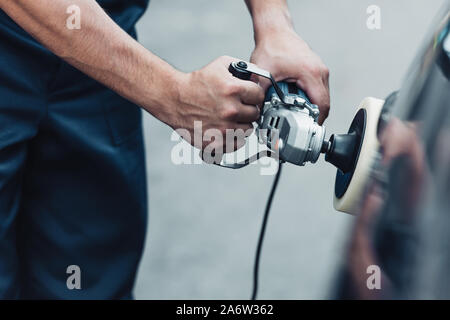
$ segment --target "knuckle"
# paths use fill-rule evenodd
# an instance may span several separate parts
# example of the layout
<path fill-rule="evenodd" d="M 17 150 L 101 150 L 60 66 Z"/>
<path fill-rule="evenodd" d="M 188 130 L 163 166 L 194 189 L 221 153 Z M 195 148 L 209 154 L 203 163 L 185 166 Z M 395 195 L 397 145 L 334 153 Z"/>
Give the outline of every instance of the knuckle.
<path fill-rule="evenodd" d="M 322 75 L 322 71 L 320 67 L 315 66 L 313 67 L 312 67 L 310 71 L 312 76 L 316 78 L 321 77 Z"/>
<path fill-rule="evenodd" d="M 320 77 L 321 77 L 322 73 L 322 65 L 318 64 L 310 64 L 305 66 L 305 71 L 311 76 L 315 78 Z"/>
<path fill-rule="evenodd" d="M 239 93 L 240 91 L 240 87 L 236 82 L 232 81 L 228 81 L 225 85 L 224 87 L 225 95 L 235 95 Z"/>
<path fill-rule="evenodd" d="M 233 119 L 237 116 L 239 112 L 236 106 L 230 105 L 228 106 L 223 108 L 221 112 L 221 116 L 223 120 L 224 119 L 228 120 Z"/>

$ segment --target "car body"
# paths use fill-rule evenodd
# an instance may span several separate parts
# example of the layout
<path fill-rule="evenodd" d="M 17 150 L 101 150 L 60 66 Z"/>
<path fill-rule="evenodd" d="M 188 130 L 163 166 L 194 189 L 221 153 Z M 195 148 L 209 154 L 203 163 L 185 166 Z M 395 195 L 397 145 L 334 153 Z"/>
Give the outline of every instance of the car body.
<path fill-rule="evenodd" d="M 440 12 L 423 46 L 419 51 L 407 74 L 402 88 L 387 98 L 378 123 L 377 134 L 380 146 L 361 201 L 355 224 L 352 230 L 333 296 L 340 299 L 450 299 L 450 86 L 450 11 L 448 1 Z"/>

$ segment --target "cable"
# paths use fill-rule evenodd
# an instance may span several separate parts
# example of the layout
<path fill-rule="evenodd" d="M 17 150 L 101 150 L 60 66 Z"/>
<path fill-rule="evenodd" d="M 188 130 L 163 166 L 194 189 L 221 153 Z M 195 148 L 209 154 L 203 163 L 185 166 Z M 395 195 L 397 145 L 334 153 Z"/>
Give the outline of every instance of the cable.
<path fill-rule="evenodd" d="M 281 174 L 282 168 L 282 162 L 280 161 L 278 170 L 276 175 L 267 201 L 264 215 L 259 237 L 256 253 L 254 265 L 253 278 L 253 285 L 252 300 L 256 300 L 258 288 L 259 265 L 261 253 L 265 232 L 270 211 L 274 195 L 277 188 L 278 182 Z"/>

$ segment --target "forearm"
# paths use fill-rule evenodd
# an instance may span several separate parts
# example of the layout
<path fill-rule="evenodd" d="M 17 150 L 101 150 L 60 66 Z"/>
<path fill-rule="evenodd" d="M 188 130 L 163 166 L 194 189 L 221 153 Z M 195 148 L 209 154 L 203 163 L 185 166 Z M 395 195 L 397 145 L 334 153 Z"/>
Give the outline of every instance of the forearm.
<path fill-rule="evenodd" d="M 121 95 L 144 108 L 163 121 L 168 123 L 174 111 L 164 104 L 168 98 L 176 94 L 176 79 L 182 74 L 144 48 L 125 32 L 112 20 L 108 16 L 94 0 L 0 0 L 0 6 L 11 18 L 50 50 L 69 63 L 83 72 L 114 90 Z M 81 8 L 81 29 L 70 30 L 66 25 L 66 20 L 69 16 L 66 12 L 67 8 L 74 4 Z"/>
<path fill-rule="evenodd" d="M 253 21 L 254 35 L 256 44 L 264 38 L 280 32 L 285 32 L 288 30 L 293 30 L 293 25 L 286 1 L 287 0 L 245 0 Z"/>
<path fill-rule="evenodd" d="M 328 69 L 321 60 L 311 49 L 305 41 L 295 32 L 288 8 L 286 0 L 245 0 L 253 19 L 254 32 L 255 38 L 255 49 L 252 54 L 251 61 L 262 68 L 269 70 L 277 81 L 285 80 L 288 81 L 295 81 L 298 87 L 304 90 L 312 102 L 318 105 L 320 109 L 319 124 L 322 124 L 328 114 L 330 106 L 329 87 L 328 83 L 329 75 Z M 266 91 L 271 84 L 269 82 L 264 79 L 260 79 L 260 83 Z"/>

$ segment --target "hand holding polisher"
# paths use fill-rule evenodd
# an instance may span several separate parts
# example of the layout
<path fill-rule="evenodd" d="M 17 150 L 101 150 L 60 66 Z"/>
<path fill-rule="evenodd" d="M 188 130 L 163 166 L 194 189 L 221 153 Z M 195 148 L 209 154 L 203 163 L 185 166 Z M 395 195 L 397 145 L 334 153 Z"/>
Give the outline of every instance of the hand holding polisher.
<path fill-rule="evenodd" d="M 337 210 L 352 213 L 355 208 L 355 202 L 360 194 L 361 190 L 377 148 L 376 127 L 383 101 L 372 98 L 364 99 L 350 127 L 349 131 L 345 134 L 332 134 L 328 141 L 325 137 L 325 127 L 318 124 L 319 109 L 317 105 L 312 104 L 306 94 L 293 83 L 285 82 L 276 82 L 269 72 L 247 62 L 239 61 L 230 64 L 229 70 L 234 76 L 244 80 L 249 80 L 253 74 L 269 79 L 272 85 L 267 91 L 260 118 L 257 122 L 257 133 L 259 141 L 267 146 L 268 150 L 259 153 L 239 163 L 227 163 L 223 161 L 217 165 L 229 168 L 236 169 L 241 168 L 262 157 L 266 156 L 271 157 L 280 161 L 302 166 L 308 162 L 315 163 L 319 157 L 321 153 L 325 154 L 325 160 L 338 168 L 336 179 L 334 205 Z"/>

